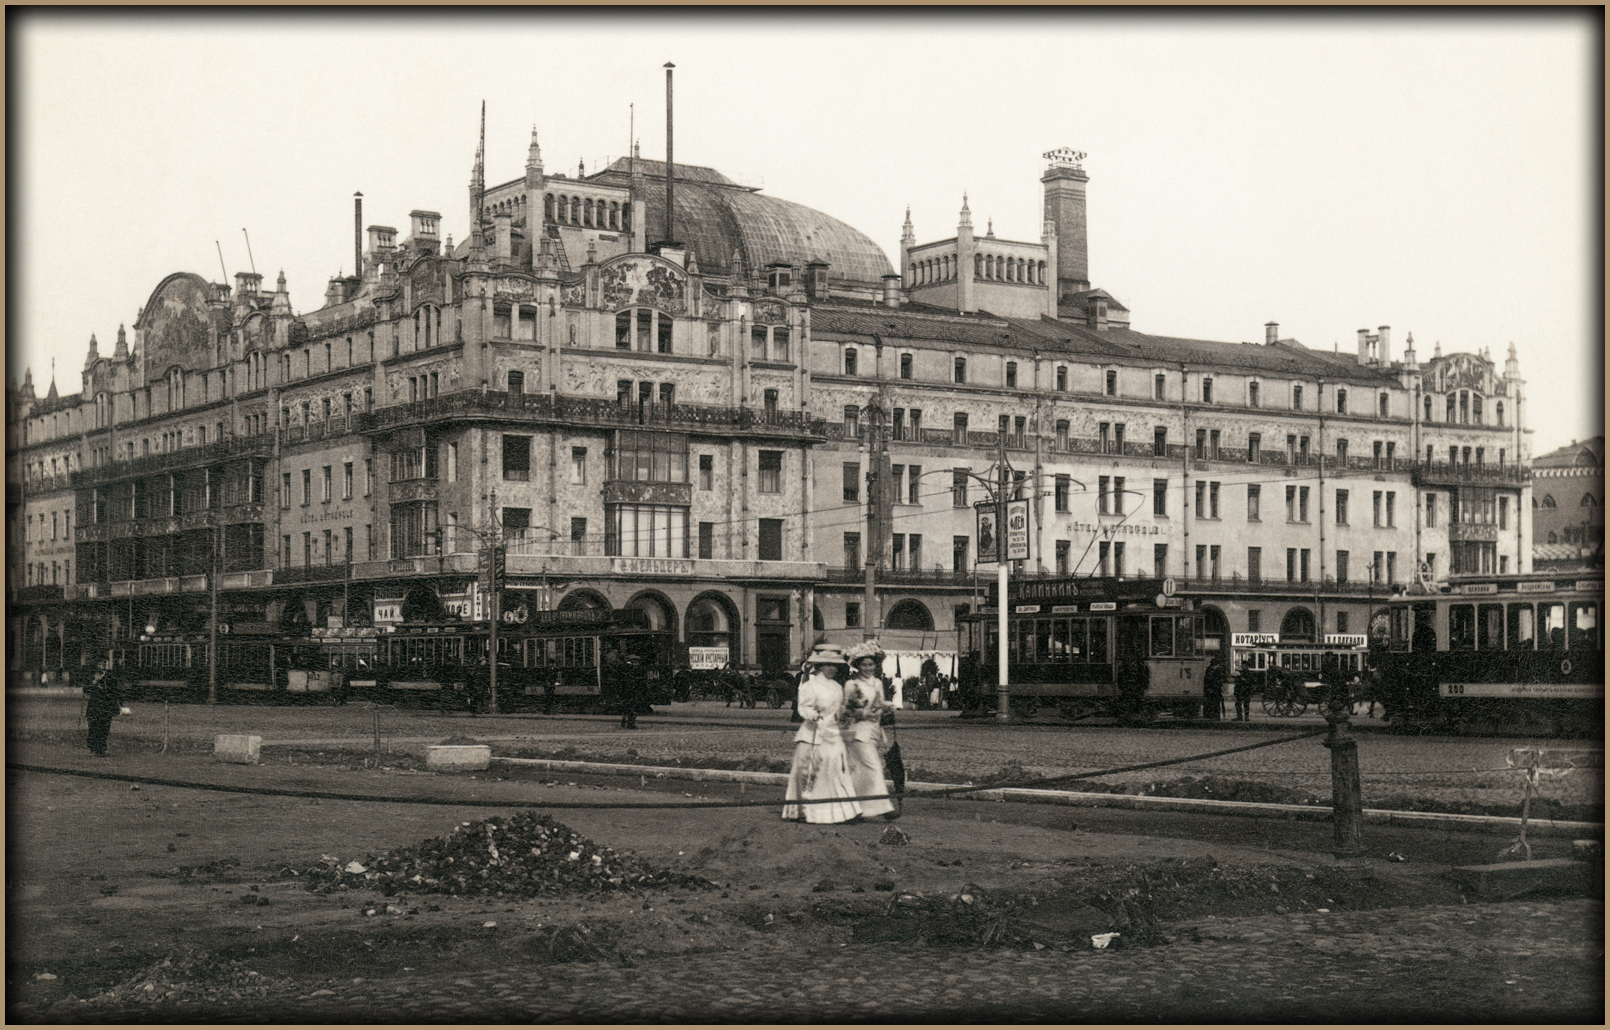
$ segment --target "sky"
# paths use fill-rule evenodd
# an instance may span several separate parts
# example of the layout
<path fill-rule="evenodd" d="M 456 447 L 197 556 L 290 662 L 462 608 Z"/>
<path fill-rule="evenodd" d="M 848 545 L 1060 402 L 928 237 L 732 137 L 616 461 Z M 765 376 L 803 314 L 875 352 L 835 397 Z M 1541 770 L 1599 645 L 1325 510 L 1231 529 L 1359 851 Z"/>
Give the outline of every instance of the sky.
<path fill-rule="evenodd" d="M 665 156 L 665 61 L 675 62 L 675 161 L 704 166 L 843 220 L 873 238 L 893 263 L 908 206 L 919 243 L 953 236 L 965 192 L 977 231 L 1038 242 L 1045 152 L 1063 146 L 1087 153 L 1090 278 L 1129 307 L 1137 331 L 1227 341 L 1261 340 L 1266 321 L 1310 348 L 1356 350 L 1357 329 L 1390 326 L 1394 360 L 1411 332 L 1419 353 L 1518 349 L 1537 454 L 1603 432 L 1602 25 L 1584 13 L 1226 14 L 1084 12 L 843 14 L 438 11 L 422 15 L 88 12 L 54 9 L 9 18 L 9 374 L 32 367 L 37 388 L 75 392 L 91 333 L 105 355 L 166 275 L 184 270 L 218 282 L 255 267 L 269 287 L 282 269 L 297 313 L 321 307 L 329 277 L 352 272 L 352 195 L 364 193 L 363 222 L 407 229 L 411 209 L 441 211 L 444 234 L 463 239 L 482 100 L 487 104 L 487 184 L 521 177 L 533 125 L 549 172 L 597 169 L 639 139 L 644 157 Z"/>

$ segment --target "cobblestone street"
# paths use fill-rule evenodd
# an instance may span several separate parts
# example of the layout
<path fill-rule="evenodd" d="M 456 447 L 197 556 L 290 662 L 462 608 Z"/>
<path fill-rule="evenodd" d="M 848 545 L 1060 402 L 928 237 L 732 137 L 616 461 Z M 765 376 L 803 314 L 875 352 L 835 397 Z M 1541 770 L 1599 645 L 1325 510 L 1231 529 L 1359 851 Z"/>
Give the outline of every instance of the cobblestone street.
<path fill-rule="evenodd" d="M 1161 947 L 1093 952 L 959 950 L 898 945 L 845 944 L 830 954 L 800 955 L 781 933 L 769 948 L 650 961 L 637 966 L 583 963 L 521 969 L 517 965 L 449 978 L 420 970 L 384 980 L 272 981 L 254 1017 L 292 1021 L 589 1021 L 714 1022 L 987 1020 L 992 1021 L 1448 1021 L 1593 1022 L 1603 1015 L 1602 906 L 1577 899 L 1551 903 L 1478 905 L 1206 920 L 1168 928 L 1172 942 Z M 108 1011 L 80 1003 L 52 1011 L 48 1018 L 139 1019 L 143 1010 Z M 176 1019 L 240 1018 L 239 1005 L 224 1009 L 191 1008 L 168 1012 Z"/>

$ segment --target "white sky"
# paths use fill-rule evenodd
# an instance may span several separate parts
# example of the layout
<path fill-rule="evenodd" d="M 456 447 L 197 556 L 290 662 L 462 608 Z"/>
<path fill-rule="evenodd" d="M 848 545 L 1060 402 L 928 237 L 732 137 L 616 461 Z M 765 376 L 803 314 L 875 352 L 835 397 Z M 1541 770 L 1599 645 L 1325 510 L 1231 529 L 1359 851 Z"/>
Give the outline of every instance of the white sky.
<path fill-rule="evenodd" d="M 1487 349 L 1500 361 L 1513 340 L 1528 384 L 1535 454 L 1603 431 L 1599 25 L 1584 14 L 1133 15 L 1084 13 L 876 15 L 441 13 L 423 16 L 109 14 L 103 10 L 12 17 L 11 366 L 31 365 L 41 395 L 54 357 L 61 392 L 75 392 L 91 332 L 105 354 L 163 277 L 181 270 L 220 280 L 219 242 L 230 278 L 249 267 L 243 227 L 266 286 L 283 268 L 297 312 L 318 308 L 330 276 L 352 271 L 352 193 L 364 192 L 364 223 L 406 228 L 412 208 L 442 211 L 444 232 L 462 240 L 481 100 L 487 100 L 487 183 L 521 176 L 531 127 L 538 126 L 547 171 L 594 170 L 628 149 L 630 103 L 645 157 L 664 158 L 664 61 L 676 62 L 676 162 L 705 165 L 840 218 L 874 238 L 897 268 L 900 227 L 909 204 L 919 242 L 953 236 L 964 189 L 979 232 L 1039 240 L 1042 152 L 1064 145 L 1088 152 L 1091 279 L 1127 304 L 1138 331 L 1219 340 L 1260 340 L 1266 320 L 1309 347 L 1353 349 L 1358 328 L 1391 325 L 1394 359 L 1411 331 L 1419 354 Z"/>

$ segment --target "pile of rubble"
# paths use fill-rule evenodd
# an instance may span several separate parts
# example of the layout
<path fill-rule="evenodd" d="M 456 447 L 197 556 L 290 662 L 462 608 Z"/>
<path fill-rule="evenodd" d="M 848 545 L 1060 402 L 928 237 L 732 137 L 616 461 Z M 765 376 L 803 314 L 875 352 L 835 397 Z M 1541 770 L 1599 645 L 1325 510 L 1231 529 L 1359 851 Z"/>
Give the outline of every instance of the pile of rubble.
<path fill-rule="evenodd" d="M 459 824 L 443 837 L 424 840 L 411 846 L 349 862 L 328 854 L 302 874 L 309 889 L 324 892 L 367 888 L 388 896 L 403 893 L 521 897 L 676 886 L 714 887 L 707 879 L 656 867 L 594 842 L 547 815 L 524 813 Z"/>

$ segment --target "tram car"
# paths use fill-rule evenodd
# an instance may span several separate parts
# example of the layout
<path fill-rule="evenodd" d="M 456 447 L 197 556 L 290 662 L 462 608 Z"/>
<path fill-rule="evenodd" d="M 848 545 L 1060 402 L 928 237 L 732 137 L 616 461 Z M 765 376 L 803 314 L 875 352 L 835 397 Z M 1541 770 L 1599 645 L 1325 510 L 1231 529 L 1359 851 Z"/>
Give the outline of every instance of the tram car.
<path fill-rule="evenodd" d="M 1322 642 L 1283 639 L 1277 634 L 1255 633 L 1233 633 L 1231 637 L 1229 676 L 1231 684 L 1245 685 L 1258 698 L 1265 714 L 1278 717 L 1294 717 L 1302 714 L 1309 706 L 1323 704 L 1325 697 L 1325 686 L 1320 675 L 1327 658 L 1333 656 L 1353 699 L 1367 699 L 1373 679 L 1366 634 L 1328 634 Z"/>
<path fill-rule="evenodd" d="M 1007 601 L 1007 649 L 1010 708 L 1028 717 L 1052 707 L 1071 719 L 1095 714 L 1142 720 L 1165 711 L 1179 717 L 1218 716 L 1222 698 L 1209 690 L 1210 653 L 1204 645 L 1205 618 L 1184 599 L 1175 597 L 1173 580 L 1060 577 L 1010 582 Z M 996 709 L 998 672 L 998 604 L 994 589 L 982 611 L 958 616 L 958 692 L 964 714 L 982 714 Z"/>
<path fill-rule="evenodd" d="M 498 667 L 497 697 L 499 710 L 565 707 L 599 710 L 610 708 L 623 675 L 640 675 L 647 681 L 649 704 L 666 704 L 672 700 L 670 633 L 652 628 L 644 611 L 582 609 L 578 610 L 525 612 L 498 628 L 496 644 Z M 431 705 L 444 708 L 484 712 L 492 700 L 488 654 L 492 645 L 490 627 L 487 621 L 403 622 L 379 638 L 379 651 L 371 676 L 351 680 L 354 696 L 390 703 Z"/>
<path fill-rule="evenodd" d="M 283 636 L 277 623 L 247 623 L 219 626 L 216 677 L 218 701 L 228 703 L 343 704 L 349 695 L 349 675 L 374 660 L 375 646 L 371 630 L 315 631 L 316 636 Z M 122 673 L 131 700 L 197 703 L 208 700 L 210 642 L 207 634 L 150 632 L 115 644 L 108 650 L 114 668 Z"/>
<path fill-rule="evenodd" d="M 1420 731 L 1545 735 L 1599 734 L 1604 725 L 1603 579 L 1528 575 L 1469 577 L 1451 583 L 1445 593 L 1395 598 L 1371 626 L 1371 647 L 1379 675 L 1378 695 L 1392 724 Z"/>

